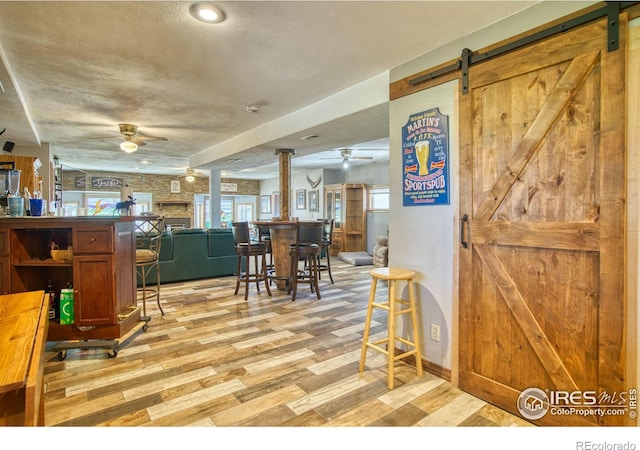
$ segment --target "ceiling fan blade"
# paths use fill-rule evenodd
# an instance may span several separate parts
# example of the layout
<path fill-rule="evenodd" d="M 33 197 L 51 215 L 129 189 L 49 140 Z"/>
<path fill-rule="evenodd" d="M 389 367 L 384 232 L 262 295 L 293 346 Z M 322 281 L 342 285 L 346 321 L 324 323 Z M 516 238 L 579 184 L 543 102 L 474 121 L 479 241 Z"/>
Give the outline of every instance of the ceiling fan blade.
<path fill-rule="evenodd" d="M 143 146 L 147 144 L 140 138 L 138 137 L 133 137 L 129 139 L 132 142 L 138 145 L 139 146 Z"/>
<path fill-rule="evenodd" d="M 85 137 L 82 139 L 90 139 L 94 140 L 99 139 L 122 139 L 122 137 L 119 133 L 118 135 L 112 136 L 97 136 Z"/>
<path fill-rule="evenodd" d="M 168 141 L 169 140 L 165 137 L 152 136 L 142 135 L 136 135 L 135 137 L 140 139 L 147 140 L 166 141 Z"/>
<path fill-rule="evenodd" d="M 357 160 L 370 160 L 374 158 L 370 156 L 352 156 L 348 158 L 350 159 Z"/>

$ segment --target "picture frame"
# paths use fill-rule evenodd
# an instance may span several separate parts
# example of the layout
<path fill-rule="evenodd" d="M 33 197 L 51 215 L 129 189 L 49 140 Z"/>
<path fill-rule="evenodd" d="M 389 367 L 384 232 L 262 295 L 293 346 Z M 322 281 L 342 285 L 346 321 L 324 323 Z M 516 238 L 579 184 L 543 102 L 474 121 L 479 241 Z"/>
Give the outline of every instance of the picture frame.
<path fill-rule="evenodd" d="M 271 196 L 269 195 L 263 195 L 261 196 L 260 197 L 260 213 L 263 214 L 271 214 Z"/>
<path fill-rule="evenodd" d="M 180 193 L 180 181 L 178 180 L 171 180 L 170 191 L 172 193 Z"/>
<path fill-rule="evenodd" d="M 318 212 L 319 210 L 319 191 L 317 190 L 310 190 L 308 194 L 309 199 L 308 197 L 309 212 Z"/>
<path fill-rule="evenodd" d="M 296 210 L 306 210 L 306 189 L 299 189 L 297 190 L 296 191 Z"/>

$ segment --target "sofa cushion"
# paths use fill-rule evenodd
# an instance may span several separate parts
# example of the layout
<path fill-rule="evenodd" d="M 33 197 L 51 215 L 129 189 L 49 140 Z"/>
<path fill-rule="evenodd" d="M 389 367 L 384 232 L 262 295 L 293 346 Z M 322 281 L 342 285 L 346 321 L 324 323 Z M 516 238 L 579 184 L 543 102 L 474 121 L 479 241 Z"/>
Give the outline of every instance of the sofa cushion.
<path fill-rule="evenodd" d="M 159 258 L 160 261 L 169 261 L 173 259 L 173 242 L 172 235 L 171 231 L 163 231 L 162 234 Z"/>
<path fill-rule="evenodd" d="M 191 234 L 206 234 L 206 233 L 205 229 L 201 228 L 185 228 L 183 229 L 176 229 L 172 230 L 172 232 L 174 236 L 178 235 Z"/>
<path fill-rule="evenodd" d="M 226 256 L 226 255 L 235 254 L 235 246 L 231 229 L 207 229 L 207 246 L 208 248 L 207 253 L 209 257 Z"/>

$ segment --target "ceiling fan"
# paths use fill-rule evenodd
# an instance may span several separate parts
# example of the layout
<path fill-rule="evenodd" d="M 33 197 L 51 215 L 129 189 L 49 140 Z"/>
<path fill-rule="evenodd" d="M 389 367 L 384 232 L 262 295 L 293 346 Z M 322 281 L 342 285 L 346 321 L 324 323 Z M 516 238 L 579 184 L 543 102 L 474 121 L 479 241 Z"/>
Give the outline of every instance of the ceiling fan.
<path fill-rule="evenodd" d="M 347 169 L 349 165 L 349 161 L 352 160 L 370 160 L 374 158 L 370 156 L 356 156 L 352 154 L 352 149 L 346 148 L 340 150 L 340 156 L 339 156 L 342 160 L 342 162 L 343 168 Z"/>
<path fill-rule="evenodd" d="M 120 145 L 121 150 L 130 153 L 135 152 L 139 146 L 147 145 L 145 141 L 169 141 L 166 137 L 143 135 L 139 135 L 137 132 L 137 125 L 122 123 L 124 124 L 119 124 L 119 133 L 124 137 L 124 141 Z M 96 138 L 89 138 L 92 139 L 104 139 L 104 137 L 98 137 Z M 122 138 L 119 136 L 115 136 L 112 138 Z"/>
<path fill-rule="evenodd" d="M 194 182 L 196 178 L 204 177 L 198 173 L 195 169 L 188 167 L 187 166 L 185 175 L 181 175 L 181 177 L 185 179 L 185 181 L 189 182 L 190 183 Z"/>

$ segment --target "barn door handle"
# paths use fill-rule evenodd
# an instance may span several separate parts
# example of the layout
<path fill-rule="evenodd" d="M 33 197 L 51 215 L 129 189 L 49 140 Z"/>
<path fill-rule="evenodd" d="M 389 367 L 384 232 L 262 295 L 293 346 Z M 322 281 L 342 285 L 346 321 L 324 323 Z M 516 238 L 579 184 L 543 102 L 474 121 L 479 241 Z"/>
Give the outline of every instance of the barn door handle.
<path fill-rule="evenodd" d="M 461 219 L 460 232 L 460 242 L 463 248 L 468 248 L 468 243 L 465 239 L 464 233 L 465 225 L 466 224 L 468 225 L 469 218 L 467 214 L 464 214 Z"/>

